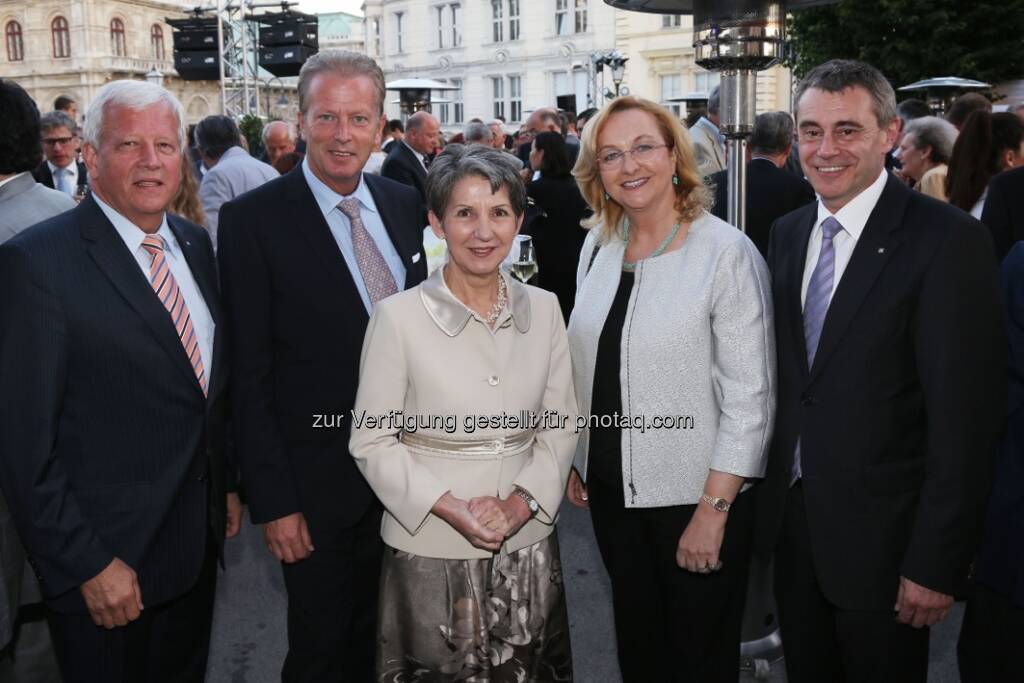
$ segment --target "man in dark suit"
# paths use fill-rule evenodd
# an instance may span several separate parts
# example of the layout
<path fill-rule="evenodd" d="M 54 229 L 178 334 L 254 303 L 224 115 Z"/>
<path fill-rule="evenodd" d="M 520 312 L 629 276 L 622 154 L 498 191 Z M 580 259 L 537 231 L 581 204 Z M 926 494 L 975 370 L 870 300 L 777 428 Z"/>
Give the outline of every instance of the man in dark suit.
<path fill-rule="evenodd" d="M 884 170 L 884 158 L 899 131 L 893 89 L 879 71 L 861 62 L 837 60 L 816 67 L 803 79 L 796 98 L 801 163 L 821 201 L 782 217 L 772 228 L 768 262 L 772 272 L 778 359 L 778 410 L 767 476 L 759 493 L 761 533 L 769 541 L 777 540 L 775 586 L 788 678 L 792 683 L 830 681 L 926 681 L 929 627 L 943 619 L 965 584 L 991 476 L 991 456 L 1005 416 L 1006 356 L 991 241 L 978 223 L 961 211 L 910 190 Z"/>
<path fill-rule="evenodd" d="M 994 242 L 997 259 L 1002 260 L 1016 242 L 1024 239 L 1024 172 L 1024 168 L 1017 168 L 997 174 L 990 181 L 981 220 L 988 227 Z"/>
<path fill-rule="evenodd" d="M 114 81 L 100 89 L 90 105 L 84 153 L 94 190 L 77 208 L 20 233 L 0 247 L 0 394 L 12 398 L 0 414 L 0 483 L 48 603 L 54 645 L 65 681 L 202 681 L 205 670 L 213 605 L 216 562 L 232 508 L 229 534 L 237 529 L 239 508 L 226 504 L 223 407 L 228 373 L 212 246 L 203 229 L 164 211 L 178 190 L 184 137 L 182 105 L 165 89 L 141 81 Z"/>
<path fill-rule="evenodd" d="M 997 454 L 997 465 L 993 489 L 989 502 L 982 543 L 975 563 L 974 584 L 965 612 L 958 647 L 959 669 L 963 683 L 982 683 L 1020 679 L 1019 645 L 1024 634 L 1024 410 L 1024 267 L 1024 244 L 1017 242 L 1002 262 L 1002 280 L 1010 354 L 1008 398 L 1008 424 Z"/>
<path fill-rule="evenodd" d="M 796 177 L 783 170 L 792 148 L 793 120 L 788 112 L 767 112 L 757 116 L 748 148 L 745 232 L 763 255 L 767 254 L 770 228 L 776 219 L 815 200 L 814 190 L 805 179 Z M 723 170 L 712 175 L 709 181 L 715 192 L 714 215 L 727 221 L 728 200 L 727 193 L 727 171 Z"/>
<path fill-rule="evenodd" d="M 381 169 L 382 176 L 416 188 L 422 204 L 426 205 L 425 181 L 429 155 L 433 154 L 438 144 L 438 137 L 440 129 L 437 119 L 427 112 L 423 111 L 414 114 L 407 120 L 404 138 L 394 143 L 391 147 Z"/>
<path fill-rule="evenodd" d="M 45 160 L 32 172 L 35 180 L 47 187 L 59 190 L 71 197 L 80 199 L 88 182 L 85 164 L 76 160 L 79 143 L 79 132 L 77 124 L 65 112 L 55 111 L 42 116 L 40 123 Z"/>
<path fill-rule="evenodd" d="M 420 197 L 411 187 L 361 171 L 380 137 L 385 90 L 381 68 L 367 56 L 346 50 L 325 50 L 306 61 L 300 74 L 300 124 L 308 149 L 303 163 L 288 174 L 226 204 L 221 208 L 219 252 L 225 304 L 232 331 L 235 370 L 233 386 L 235 426 L 243 476 L 253 521 L 264 525 L 266 544 L 282 565 L 288 597 L 288 652 L 282 675 L 284 681 L 367 681 L 373 679 L 377 588 L 379 577 L 381 508 L 347 452 L 351 412 L 354 406 L 363 336 L 375 301 L 425 280 Z"/>

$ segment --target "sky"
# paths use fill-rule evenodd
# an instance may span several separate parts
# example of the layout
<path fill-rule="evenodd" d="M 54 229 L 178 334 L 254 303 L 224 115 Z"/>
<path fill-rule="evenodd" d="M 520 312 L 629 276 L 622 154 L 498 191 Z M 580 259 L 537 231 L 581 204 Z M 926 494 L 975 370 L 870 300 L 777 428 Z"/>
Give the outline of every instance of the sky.
<path fill-rule="evenodd" d="M 312 13 L 321 13 L 342 11 L 362 16 L 361 6 L 364 0 L 299 0 L 298 10 L 303 12 Z"/>

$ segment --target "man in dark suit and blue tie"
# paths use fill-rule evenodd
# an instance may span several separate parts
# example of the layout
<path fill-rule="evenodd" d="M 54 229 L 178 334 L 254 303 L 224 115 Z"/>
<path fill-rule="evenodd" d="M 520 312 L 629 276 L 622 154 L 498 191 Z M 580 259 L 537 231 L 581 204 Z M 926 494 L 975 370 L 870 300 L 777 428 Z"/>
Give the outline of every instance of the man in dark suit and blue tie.
<path fill-rule="evenodd" d="M 223 205 L 220 216 L 219 257 L 227 317 L 232 328 L 234 420 L 243 478 L 253 521 L 262 524 L 268 549 L 281 562 L 288 596 L 288 652 L 282 672 L 283 681 L 372 681 L 383 511 L 347 450 L 363 339 L 372 308 L 379 299 L 420 283 L 427 275 L 422 243 L 422 206 L 417 191 L 405 185 L 361 171 L 381 137 L 385 90 L 383 74 L 372 58 L 347 50 L 325 50 L 306 61 L 299 76 L 300 126 L 308 147 L 302 164 L 293 171 Z"/>
<path fill-rule="evenodd" d="M 879 71 L 861 62 L 837 60 L 818 66 L 803 79 L 796 95 L 801 164 L 820 201 L 781 217 L 772 228 L 768 260 L 772 273 L 778 347 L 778 412 L 767 477 L 759 492 L 763 537 L 777 542 L 775 588 L 790 683 L 830 681 L 926 681 L 929 627 L 943 619 L 965 585 L 991 476 L 993 450 L 1005 416 L 1006 356 L 991 238 L 979 223 L 961 211 L 908 189 L 884 170 L 884 156 L 893 146 L 899 126 L 893 89 Z"/>
<path fill-rule="evenodd" d="M 75 209 L 25 230 L 0 247 L 0 393 L 8 399 L 0 416 L 0 483 L 48 603 L 54 645 L 65 682 L 200 681 L 204 678 L 212 616 L 216 563 L 225 536 L 238 530 L 237 496 L 226 494 L 224 403 L 228 371 L 212 244 L 203 229 L 165 211 L 179 187 L 185 137 L 181 104 L 165 89 L 141 81 L 114 81 L 99 89 L 88 110 L 84 153 L 94 192 Z"/>

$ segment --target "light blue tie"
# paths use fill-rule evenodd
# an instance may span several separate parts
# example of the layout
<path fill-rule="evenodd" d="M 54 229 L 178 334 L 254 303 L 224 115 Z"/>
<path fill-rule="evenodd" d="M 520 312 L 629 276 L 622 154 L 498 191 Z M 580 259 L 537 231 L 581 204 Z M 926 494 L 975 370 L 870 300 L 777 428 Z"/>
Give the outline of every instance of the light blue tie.
<path fill-rule="evenodd" d="M 833 289 L 835 268 L 834 237 L 844 228 L 834 217 L 830 216 L 822 224 L 822 241 L 818 259 L 808 285 L 805 301 L 803 319 L 808 369 L 812 368 Z M 795 451 L 791 483 L 802 477 L 800 453 L 800 443 L 798 439 Z"/>
<path fill-rule="evenodd" d="M 65 168 L 57 169 L 57 189 L 66 194 L 72 195 L 70 184 L 70 171 Z"/>

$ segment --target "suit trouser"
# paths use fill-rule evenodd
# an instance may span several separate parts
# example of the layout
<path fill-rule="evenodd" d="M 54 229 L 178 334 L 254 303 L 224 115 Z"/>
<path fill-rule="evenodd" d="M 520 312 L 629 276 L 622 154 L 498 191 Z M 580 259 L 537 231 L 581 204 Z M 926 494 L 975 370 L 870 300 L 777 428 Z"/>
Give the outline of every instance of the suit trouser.
<path fill-rule="evenodd" d="M 986 683 L 994 681 L 1012 681 L 1021 679 L 1021 667 L 1019 649 L 1024 638 L 1024 608 L 1018 607 L 1001 594 L 979 584 L 974 586 L 974 591 L 967 603 L 958 644 L 958 661 L 962 683 Z"/>
<path fill-rule="evenodd" d="M 322 529 L 311 524 L 309 529 L 314 550 L 309 557 L 292 564 L 282 564 L 288 599 L 288 650 L 281 678 L 285 683 L 368 682 L 374 679 L 377 615 L 381 557 L 383 545 L 380 535 L 382 509 L 375 500 L 354 525 L 339 529 Z"/>
<path fill-rule="evenodd" d="M 145 605 L 140 617 L 126 626 L 109 629 L 95 625 L 88 614 L 49 614 L 50 628 L 57 657 L 65 683 L 201 683 L 205 678 L 209 647 L 216 581 L 217 553 L 214 542 L 210 539 L 198 580 L 190 591 L 166 603 L 154 606 Z"/>
<path fill-rule="evenodd" d="M 802 483 L 798 481 L 787 494 L 783 523 L 775 558 L 775 591 L 789 683 L 820 683 L 825 681 L 839 683 L 925 683 L 927 677 L 929 628 L 918 629 L 896 622 L 894 610 L 862 611 L 842 609 L 829 602 L 822 592 L 817 577 L 812 555 Z"/>
<path fill-rule="evenodd" d="M 724 568 L 713 574 L 694 574 L 678 567 L 675 556 L 678 542 L 697 506 L 693 505 L 640 509 L 625 509 L 621 485 L 611 485 L 594 476 L 588 482 L 588 493 L 594 529 L 602 559 L 611 579 L 618 656 L 624 683 L 698 683 L 735 682 L 739 676 L 741 626 L 748 577 L 753 525 L 753 510 L 749 494 L 740 494 L 730 511 L 720 555 Z"/>

